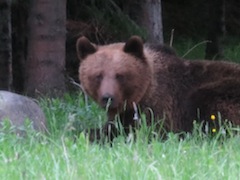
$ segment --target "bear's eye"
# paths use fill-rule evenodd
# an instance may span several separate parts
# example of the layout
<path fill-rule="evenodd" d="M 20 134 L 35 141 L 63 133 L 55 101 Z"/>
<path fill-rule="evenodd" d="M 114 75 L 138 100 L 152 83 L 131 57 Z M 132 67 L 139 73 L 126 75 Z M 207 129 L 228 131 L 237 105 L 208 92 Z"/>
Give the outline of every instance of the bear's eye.
<path fill-rule="evenodd" d="M 116 78 L 119 82 L 123 82 L 125 80 L 125 76 L 121 74 L 116 74 Z"/>
<path fill-rule="evenodd" d="M 101 81 L 103 76 L 101 75 L 103 74 L 99 74 L 95 76 L 95 80 L 97 81 Z"/>
<path fill-rule="evenodd" d="M 94 81 L 96 83 L 102 82 L 101 81 L 103 77 L 101 73 L 99 74 L 97 74 L 90 77 L 90 81 Z"/>

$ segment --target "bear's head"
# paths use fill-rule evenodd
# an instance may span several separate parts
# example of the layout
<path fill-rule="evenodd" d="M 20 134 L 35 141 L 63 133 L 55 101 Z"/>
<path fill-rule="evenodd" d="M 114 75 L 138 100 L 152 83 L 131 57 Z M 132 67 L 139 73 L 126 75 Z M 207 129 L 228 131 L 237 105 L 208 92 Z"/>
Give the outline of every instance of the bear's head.
<path fill-rule="evenodd" d="M 144 96 L 151 82 L 152 76 L 152 71 L 150 67 L 149 62 L 145 55 L 143 42 L 139 36 L 133 36 L 125 43 L 118 43 L 101 46 L 94 45 L 85 37 L 80 37 L 77 41 L 76 45 L 78 58 L 80 59 L 79 77 L 82 85 L 87 94 L 93 98 L 96 102 L 104 108 L 107 106 L 109 111 L 122 111 L 126 108 L 132 108 L 133 103 L 138 104 Z"/>

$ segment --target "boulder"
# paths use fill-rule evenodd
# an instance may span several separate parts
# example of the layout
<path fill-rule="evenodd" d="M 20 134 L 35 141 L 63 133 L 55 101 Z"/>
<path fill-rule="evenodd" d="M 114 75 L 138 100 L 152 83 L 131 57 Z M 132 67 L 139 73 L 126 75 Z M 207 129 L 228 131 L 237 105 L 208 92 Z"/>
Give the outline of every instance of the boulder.
<path fill-rule="evenodd" d="M 39 106 L 34 100 L 34 99 L 14 93 L 6 91 L 0 91 L 0 123 L 4 121 L 5 120 L 9 120 L 11 124 L 12 125 L 18 129 L 24 126 L 27 120 L 32 124 L 33 129 L 44 132 L 46 129 L 46 119 L 44 114 L 42 110 Z"/>

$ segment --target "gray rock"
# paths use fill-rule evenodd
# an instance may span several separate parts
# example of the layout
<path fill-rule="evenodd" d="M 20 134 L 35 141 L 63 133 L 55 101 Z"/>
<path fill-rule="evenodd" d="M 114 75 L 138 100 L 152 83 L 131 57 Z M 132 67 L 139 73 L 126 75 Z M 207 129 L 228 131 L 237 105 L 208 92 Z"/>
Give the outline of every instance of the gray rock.
<path fill-rule="evenodd" d="M 3 120 L 7 119 L 10 120 L 11 124 L 17 128 L 22 127 L 25 123 L 27 119 L 31 122 L 34 129 L 38 131 L 43 131 L 43 133 L 46 129 L 46 123 L 45 116 L 42 110 L 34 100 L 25 96 L 19 95 L 15 93 L 4 91 L 0 91 L 0 124 Z"/>

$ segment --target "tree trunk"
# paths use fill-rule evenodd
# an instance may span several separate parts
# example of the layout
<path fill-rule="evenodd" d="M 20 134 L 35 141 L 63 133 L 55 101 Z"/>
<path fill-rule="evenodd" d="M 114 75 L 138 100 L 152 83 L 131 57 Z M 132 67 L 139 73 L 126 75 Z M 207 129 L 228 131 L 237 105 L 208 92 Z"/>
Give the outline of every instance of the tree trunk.
<path fill-rule="evenodd" d="M 15 1 L 12 5 L 12 16 L 12 69 L 13 73 L 12 74 L 13 78 L 12 87 L 16 93 L 23 93 L 24 89 L 24 78 L 25 69 L 24 71 L 27 55 L 26 51 L 27 47 L 27 22 L 28 14 L 29 6 L 28 8 L 29 2 L 31 0 L 17 0 L 19 1 Z"/>
<path fill-rule="evenodd" d="M 65 61 L 65 46 L 66 32 L 65 28 L 66 16 L 66 1 L 64 0 L 59 1 L 49 0 L 31 0 L 30 4 L 29 23 L 28 55 L 27 59 L 26 68 L 26 75 L 25 90 L 28 94 L 32 96 L 41 95 L 51 95 L 49 96 L 61 95 L 65 90 L 65 81 L 64 77 Z"/>
<path fill-rule="evenodd" d="M 162 19 L 161 0 L 144 0 L 142 4 L 143 14 L 143 27 L 145 27 L 148 35 L 148 41 L 152 43 L 162 43 L 164 42 L 163 37 L 163 32 Z"/>
<path fill-rule="evenodd" d="M 211 42 L 207 44 L 205 58 L 208 59 L 222 59 L 223 57 L 223 42 L 225 31 L 225 0 L 210 0 L 212 1 L 208 1 L 209 5 L 208 13 L 209 15 L 209 20 L 208 25 L 209 23 L 208 36 L 208 40 L 212 41 Z"/>
<path fill-rule="evenodd" d="M 11 30 L 11 0 L 0 0 L 0 89 L 3 90 L 10 90 L 12 82 L 12 66 L 11 68 L 12 63 L 12 59 Z"/>

